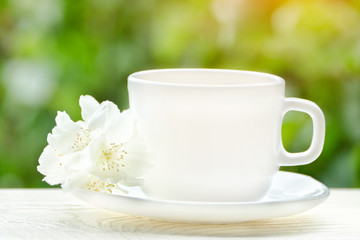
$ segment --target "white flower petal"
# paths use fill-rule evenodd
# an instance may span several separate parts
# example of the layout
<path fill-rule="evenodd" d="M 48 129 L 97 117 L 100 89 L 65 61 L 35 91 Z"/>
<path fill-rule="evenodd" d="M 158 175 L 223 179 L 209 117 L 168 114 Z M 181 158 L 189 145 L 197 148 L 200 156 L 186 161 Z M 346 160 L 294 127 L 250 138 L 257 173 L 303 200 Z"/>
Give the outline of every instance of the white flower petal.
<path fill-rule="evenodd" d="M 91 140 L 92 135 L 91 131 L 87 129 L 86 125 L 83 121 L 73 122 L 68 115 L 64 112 L 59 112 L 56 118 L 57 126 L 54 127 L 51 134 L 48 134 L 47 140 L 50 146 L 51 146 L 60 153 L 66 155 L 64 154 L 69 154 L 74 152 L 83 150 L 88 145 Z"/>
<path fill-rule="evenodd" d="M 140 135 L 136 133 L 133 137 L 128 143 L 124 144 L 123 148 L 126 149 L 127 154 L 123 162 L 124 166 L 124 170 L 128 176 L 135 178 L 143 176 L 153 165 L 153 159 L 152 161 L 153 156 L 147 147 L 143 139 Z"/>
<path fill-rule="evenodd" d="M 50 185 L 54 185 L 59 184 L 64 182 L 67 175 L 61 159 L 62 158 L 61 154 L 57 153 L 52 147 L 48 145 L 44 150 L 41 155 L 39 159 L 39 163 L 40 165 L 36 169 L 46 177 L 43 180 L 50 184 Z"/>
<path fill-rule="evenodd" d="M 119 182 L 119 184 L 123 185 L 124 186 L 129 187 L 142 186 L 144 183 L 144 179 L 140 179 L 131 177 L 130 176 L 126 176 L 124 179 Z"/>
<path fill-rule="evenodd" d="M 91 118 L 87 121 L 88 127 L 89 129 L 94 130 L 98 128 L 102 128 L 105 132 L 106 130 L 113 120 L 114 118 L 115 120 L 119 114 L 120 116 L 120 111 L 117 106 L 113 103 L 109 101 L 106 101 L 102 102 L 99 108 L 92 114 Z"/>
<path fill-rule="evenodd" d="M 64 192 L 69 192 L 73 190 L 78 190 L 83 189 L 86 184 L 88 183 L 91 176 L 91 175 L 85 172 L 78 172 L 78 173 L 68 177 L 64 183 L 61 186 Z"/>
<path fill-rule="evenodd" d="M 77 124 L 72 121 L 66 112 L 61 112 L 59 110 L 55 119 L 57 126 L 53 127 L 52 134 L 48 134 L 48 138 L 47 139 L 50 146 L 51 146 L 62 154 L 66 154 L 67 153 L 72 152 L 71 147 L 72 143 L 76 137 L 76 132 L 80 130 L 81 127 Z"/>
<path fill-rule="evenodd" d="M 61 112 L 62 111 L 59 111 L 58 110 L 57 115 L 55 119 L 56 124 L 59 126 L 63 125 L 70 124 L 73 122 L 69 116 L 65 111 Z"/>
<path fill-rule="evenodd" d="M 93 163 L 92 165 L 91 159 L 89 153 L 89 148 L 84 149 L 84 150 L 65 155 L 63 156 L 62 161 L 64 166 L 66 170 L 70 172 L 81 171 L 89 171 L 92 167 Z"/>
<path fill-rule="evenodd" d="M 77 138 L 77 132 L 81 130 L 80 126 L 79 126 L 74 123 L 73 125 L 69 126 L 66 127 L 68 128 L 57 126 L 55 127 L 52 134 L 48 134 L 47 140 L 50 146 L 51 146 L 55 149 L 60 153 L 62 154 L 66 154 L 74 152 L 73 146 L 74 142 Z"/>
<path fill-rule="evenodd" d="M 84 121 L 88 121 L 90 119 L 94 112 L 96 112 L 100 106 L 99 102 L 95 100 L 96 99 L 91 96 L 87 95 L 83 96 L 84 95 L 80 96 L 79 104 L 81 108 L 81 114 Z"/>
<path fill-rule="evenodd" d="M 117 115 L 109 125 L 107 129 L 105 129 L 105 134 L 107 138 L 110 142 L 124 143 L 130 140 L 134 133 L 134 120 L 131 115 L 130 111 L 126 110 L 128 111 L 123 111 L 121 114 Z"/>
<path fill-rule="evenodd" d="M 100 135 L 99 137 L 93 139 L 93 140 L 89 145 L 89 152 L 90 158 L 92 162 L 93 167 L 94 166 L 98 163 L 99 159 L 100 154 L 101 155 L 103 148 L 104 150 L 105 140 L 104 135 Z"/>

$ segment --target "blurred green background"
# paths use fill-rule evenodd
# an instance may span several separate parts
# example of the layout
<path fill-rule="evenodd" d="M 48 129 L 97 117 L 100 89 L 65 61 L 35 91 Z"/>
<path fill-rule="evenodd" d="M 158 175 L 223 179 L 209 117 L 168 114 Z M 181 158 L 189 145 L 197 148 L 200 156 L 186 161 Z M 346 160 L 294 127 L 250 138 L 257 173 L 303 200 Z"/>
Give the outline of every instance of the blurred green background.
<path fill-rule="evenodd" d="M 273 73 L 286 79 L 286 96 L 305 98 L 315 102 L 323 109 L 326 118 L 327 130 L 325 146 L 322 154 L 316 162 L 305 166 L 291 167 L 285 169 L 311 175 L 331 187 L 360 187 L 360 1 L 302 0 L 295 1 L 273 0 L 139 0 L 74 1 L 69 0 L 0 0 L 0 187 L 48 187 L 36 169 L 38 158 L 46 144 L 46 137 L 55 124 L 54 120 L 57 110 L 66 110 L 74 120 L 80 119 L 78 101 L 80 94 L 91 94 L 100 101 L 111 99 L 123 109 L 128 108 L 127 77 L 130 73 L 141 70 L 159 68 L 200 67 L 251 70 Z M 310 145 L 313 126 L 309 117 L 301 113 L 291 112 L 285 116 L 282 134 L 285 147 L 290 151 L 303 151 Z"/>

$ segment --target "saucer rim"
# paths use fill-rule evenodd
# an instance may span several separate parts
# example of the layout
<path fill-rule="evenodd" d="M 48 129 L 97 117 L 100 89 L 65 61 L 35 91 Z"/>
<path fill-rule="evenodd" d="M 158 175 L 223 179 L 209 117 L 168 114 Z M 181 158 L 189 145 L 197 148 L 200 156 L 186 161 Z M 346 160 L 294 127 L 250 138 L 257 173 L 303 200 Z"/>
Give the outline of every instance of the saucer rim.
<path fill-rule="evenodd" d="M 287 171 L 278 171 L 277 174 L 296 175 L 305 178 L 309 178 L 313 181 L 317 183 L 322 190 L 322 192 L 314 196 L 314 195 L 306 197 L 293 199 L 282 199 L 264 200 L 263 198 L 256 201 L 223 201 L 219 202 L 209 201 L 186 201 L 166 199 L 155 198 L 148 196 L 143 192 L 145 196 L 134 196 L 123 194 L 107 193 L 95 192 L 88 190 L 73 190 L 72 193 L 74 195 L 78 195 L 75 193 L 86 194 L 91 193 L 89 194 L 103 195 L 106 197 L 127 199 L 133 201 L 133 200 L 138 201 L 149 203 L 150 202 L 160 204 L 170 204 L 194 206 L 197 205 L 202 206 L 206 205 L 215 206 L 243 205 L 247 205 L 267 204 L 265 205 L 277 204 L 283 202 L 289 203 L 294 202 L 294 203 L 299 202 L 312 201 L 316 200 L 325 199 L 324 200 L 330 196 L 330 191 L 326 185 L 310 176 L 298 173 L 291 172 Z M 269 192 L 264 196 L 265 198 Z"/>
<path fill-rule="evenodd" d="M 317 206 L 323 202 L 329 197 L 330 191 L 325 185 L 313 178 L 306 175 L 289 172 L 280 171 L 276 174 L 282 174 L 281 180 L 285 180 L 293 177 L 302 178 L 304 188 L 310 187 L 310 192 L 302 194 L 301 187 L 298 189 L 300 194 L 296 195 L 296 191 L 293 198 L 276 192 L 276 187 L 274 187 L 275 195 L 267 195 L 262 199 L 252 202 L 208 202 L 178 201 L 150 198 L 149 199 L 144 192 L 144 196 L 132 196 L 121 194 L 109 194 L 83 190 L 70 192 L 76 197 L 84 202 L 97 208 L 107 210 L 116 213 L 120 213 L 144 218 L 175 223 L 212 224 L 229 224 L 291 216 L 297 214 L 304 212 Z M 289 187 L 279 187 L 285 194 Z"/>

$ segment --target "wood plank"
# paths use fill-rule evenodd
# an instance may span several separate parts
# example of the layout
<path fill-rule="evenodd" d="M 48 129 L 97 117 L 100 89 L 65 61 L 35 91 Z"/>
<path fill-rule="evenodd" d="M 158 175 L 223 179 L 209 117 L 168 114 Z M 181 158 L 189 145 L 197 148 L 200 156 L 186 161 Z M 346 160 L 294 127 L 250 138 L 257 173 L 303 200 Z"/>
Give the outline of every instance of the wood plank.
<path fill-rule="evenodd" d="M 332 189 L 330 198 L 321 205 L 304 213 L 289 217 L 267 220 L 225 225 L 187 224 L 156 221 L 98 209 L 81 202 L 70 194 L 64 194 L 60 189 L 0 189 L 0 239 L 139 239 L 215 239 L 231 237 L 240 237 L 254 239 L 258 238 L 265 239 L 360 239 L 360 189 Z"/>

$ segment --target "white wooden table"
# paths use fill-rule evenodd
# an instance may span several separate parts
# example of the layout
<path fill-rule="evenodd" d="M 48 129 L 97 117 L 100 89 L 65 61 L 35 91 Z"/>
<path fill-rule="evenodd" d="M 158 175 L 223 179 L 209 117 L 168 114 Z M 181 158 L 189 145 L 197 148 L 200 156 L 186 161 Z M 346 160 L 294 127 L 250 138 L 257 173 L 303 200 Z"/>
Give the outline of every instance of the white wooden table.
<path fill-rule="evenodd" d="M 312 239 L 360 239 L 360 189 L 331 189 L 331 194 L 328 200 L 319 206 L 306 212 L 293 216 L 275 219 L 226 225 L 204 225 L 173 223 L 150 220 L 94 208 L 78 200 L 70 194 L 64 194 L 60 189 L 0 189 L 0 239 L 62 239 L 176 239 L 216 239 L 237 237 L 243 239 Z"/>

